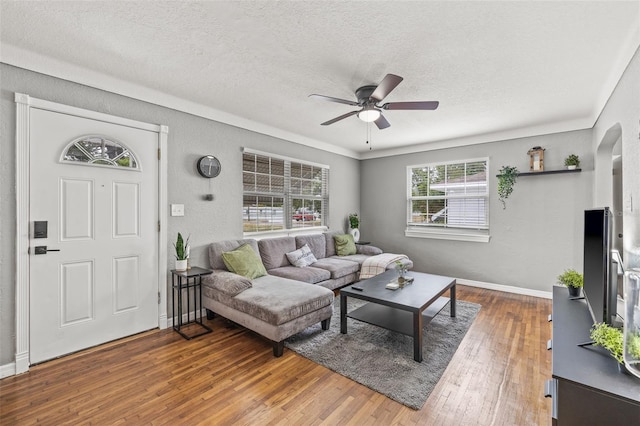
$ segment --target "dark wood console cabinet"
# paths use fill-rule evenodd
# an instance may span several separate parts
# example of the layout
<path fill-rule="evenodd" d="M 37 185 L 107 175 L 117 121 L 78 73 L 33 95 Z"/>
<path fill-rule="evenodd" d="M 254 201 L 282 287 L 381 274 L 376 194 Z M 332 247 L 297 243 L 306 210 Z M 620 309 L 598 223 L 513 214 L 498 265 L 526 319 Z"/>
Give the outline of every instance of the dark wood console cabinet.
<path fill-rule="evenodd" d="M 640 378 L 619 371 L 616 360 L 602 348 L 591 346 L 579 347 L 579 343 L 588 342 L 592 320 L 585 300 L 570 300 L 566 288 L 555 286 L 553 290 L 552 341 L 550 345 L 552 350 L 552 379 L 547 382 L 547 396 L 552 396 L 552 425 L 623 425 L 640 424 Z"/>

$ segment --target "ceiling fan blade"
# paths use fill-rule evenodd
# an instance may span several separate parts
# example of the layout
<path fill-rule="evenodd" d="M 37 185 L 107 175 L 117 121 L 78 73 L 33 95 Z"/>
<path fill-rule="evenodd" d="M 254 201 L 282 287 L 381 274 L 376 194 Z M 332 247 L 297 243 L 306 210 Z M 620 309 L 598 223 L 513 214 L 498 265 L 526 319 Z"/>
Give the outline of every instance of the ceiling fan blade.
<path fill-rule="evenodd" d="M 380 130 L 390 127 L 390 124 L 383 115 L 379 115 L 381 116 L 376 120 L 374 122 L 376 125 Z"/>
<path fill-rule="evenodd" d="M 414 102 L 397 102 L 387 103 L 380 107 L 381 108 L 387 110 L 433 110 L 437 109 L 439 105 L 438 101 L 418 101 Z"/>
<path fill-rule="evenodd" d="M 346 100 L 338 98 L 331 97 L 317 94 L 312 94 L 308 96 L 310 97 L 317 98 L 323 100 L 338 103 L 345 104 L 353 106 L 359 106 L 358 102 Z"/>
<path fill-rule="evenodd" d="M 385 98 L 403 79 L 402 77 L 392 74 L 387 74 L 374 91 L 371 95 L 370 98 L 378 102 Z"/>
<path fill-rule="evenodd" d="M 336 122 L 344 119 L 354 115 L 358 113 L 360 111 L 352 111 L 348 113 L 347 113 L 333 119 L 332 119 L 320 124 L 324 126 L 332 124 Z"/>

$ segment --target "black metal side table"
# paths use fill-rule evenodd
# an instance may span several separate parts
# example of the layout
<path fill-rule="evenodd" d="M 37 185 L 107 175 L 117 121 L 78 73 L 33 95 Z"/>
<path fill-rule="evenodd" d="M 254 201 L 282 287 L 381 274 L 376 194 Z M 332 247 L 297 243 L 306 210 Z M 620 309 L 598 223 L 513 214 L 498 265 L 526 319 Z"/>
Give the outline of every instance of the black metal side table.
<path fill-rule="evenodd" d="M 212 330 L 202 322 L 202 289 L 201 282 L 202 276 L 212 274 L 212 270 L 196 267 L 183 271 L 172 270 L 172 284 L 173 290 L 172 317 L 174 320 L 173 329 L 188 340 L 211 332 Z M 193 335 L 189 335 L 182 331 L 182 328 L 190 324 L 197 324 L 205 330 Z M 186 322 L 183 317 L 183 290 L 186 290 Z M 191 319 L 191 302 L 193 298 L 193 319 Z"/>

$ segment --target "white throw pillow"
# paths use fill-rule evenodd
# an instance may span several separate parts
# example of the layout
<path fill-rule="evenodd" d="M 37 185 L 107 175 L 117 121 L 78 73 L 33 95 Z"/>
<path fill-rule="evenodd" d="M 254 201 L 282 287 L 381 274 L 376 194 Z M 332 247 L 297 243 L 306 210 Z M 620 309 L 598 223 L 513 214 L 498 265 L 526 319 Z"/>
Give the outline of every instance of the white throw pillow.
<path fill-rule="evenodd" d="M 309 266 L 317 261 L 311 250 L 307 244 L 306 244 L 299 249 L 289 253 L 286 253 L 287 258 L 292 265 L 303 268 Z"/>

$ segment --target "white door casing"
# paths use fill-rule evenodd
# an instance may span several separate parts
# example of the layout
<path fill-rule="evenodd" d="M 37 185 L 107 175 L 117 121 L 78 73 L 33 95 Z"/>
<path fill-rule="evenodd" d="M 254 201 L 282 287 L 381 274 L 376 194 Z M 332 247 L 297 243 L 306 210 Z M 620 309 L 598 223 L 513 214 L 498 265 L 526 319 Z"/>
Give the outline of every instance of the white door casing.
<path fill-rule="evenodd" d="M 166 159 L 157 161 L 158 149 L 166 151 L 167 128 L 52 103 L 16 94 L 17 109 L 18 182 L 17 293 L 16 373 L 26 371 L 31 364 L 151 328 L 166 328 L 166 235 L 157 228 L 165 229 L 166 213 L 160 206 L 166 205 Z M 105 135 L 126 146 L 138 157 L 141 172 L 119 168 L 70 164 L 60 161 L 62 153 L 69 142 L 86 133 Z M 33 220 L 48 220 L 48 239 L 33 239 Z M 36 255 L 34 246 L 44 246 L 62 251 Z M 21 188 L 29 188 L 30 198 L 22 196 Z"/>

